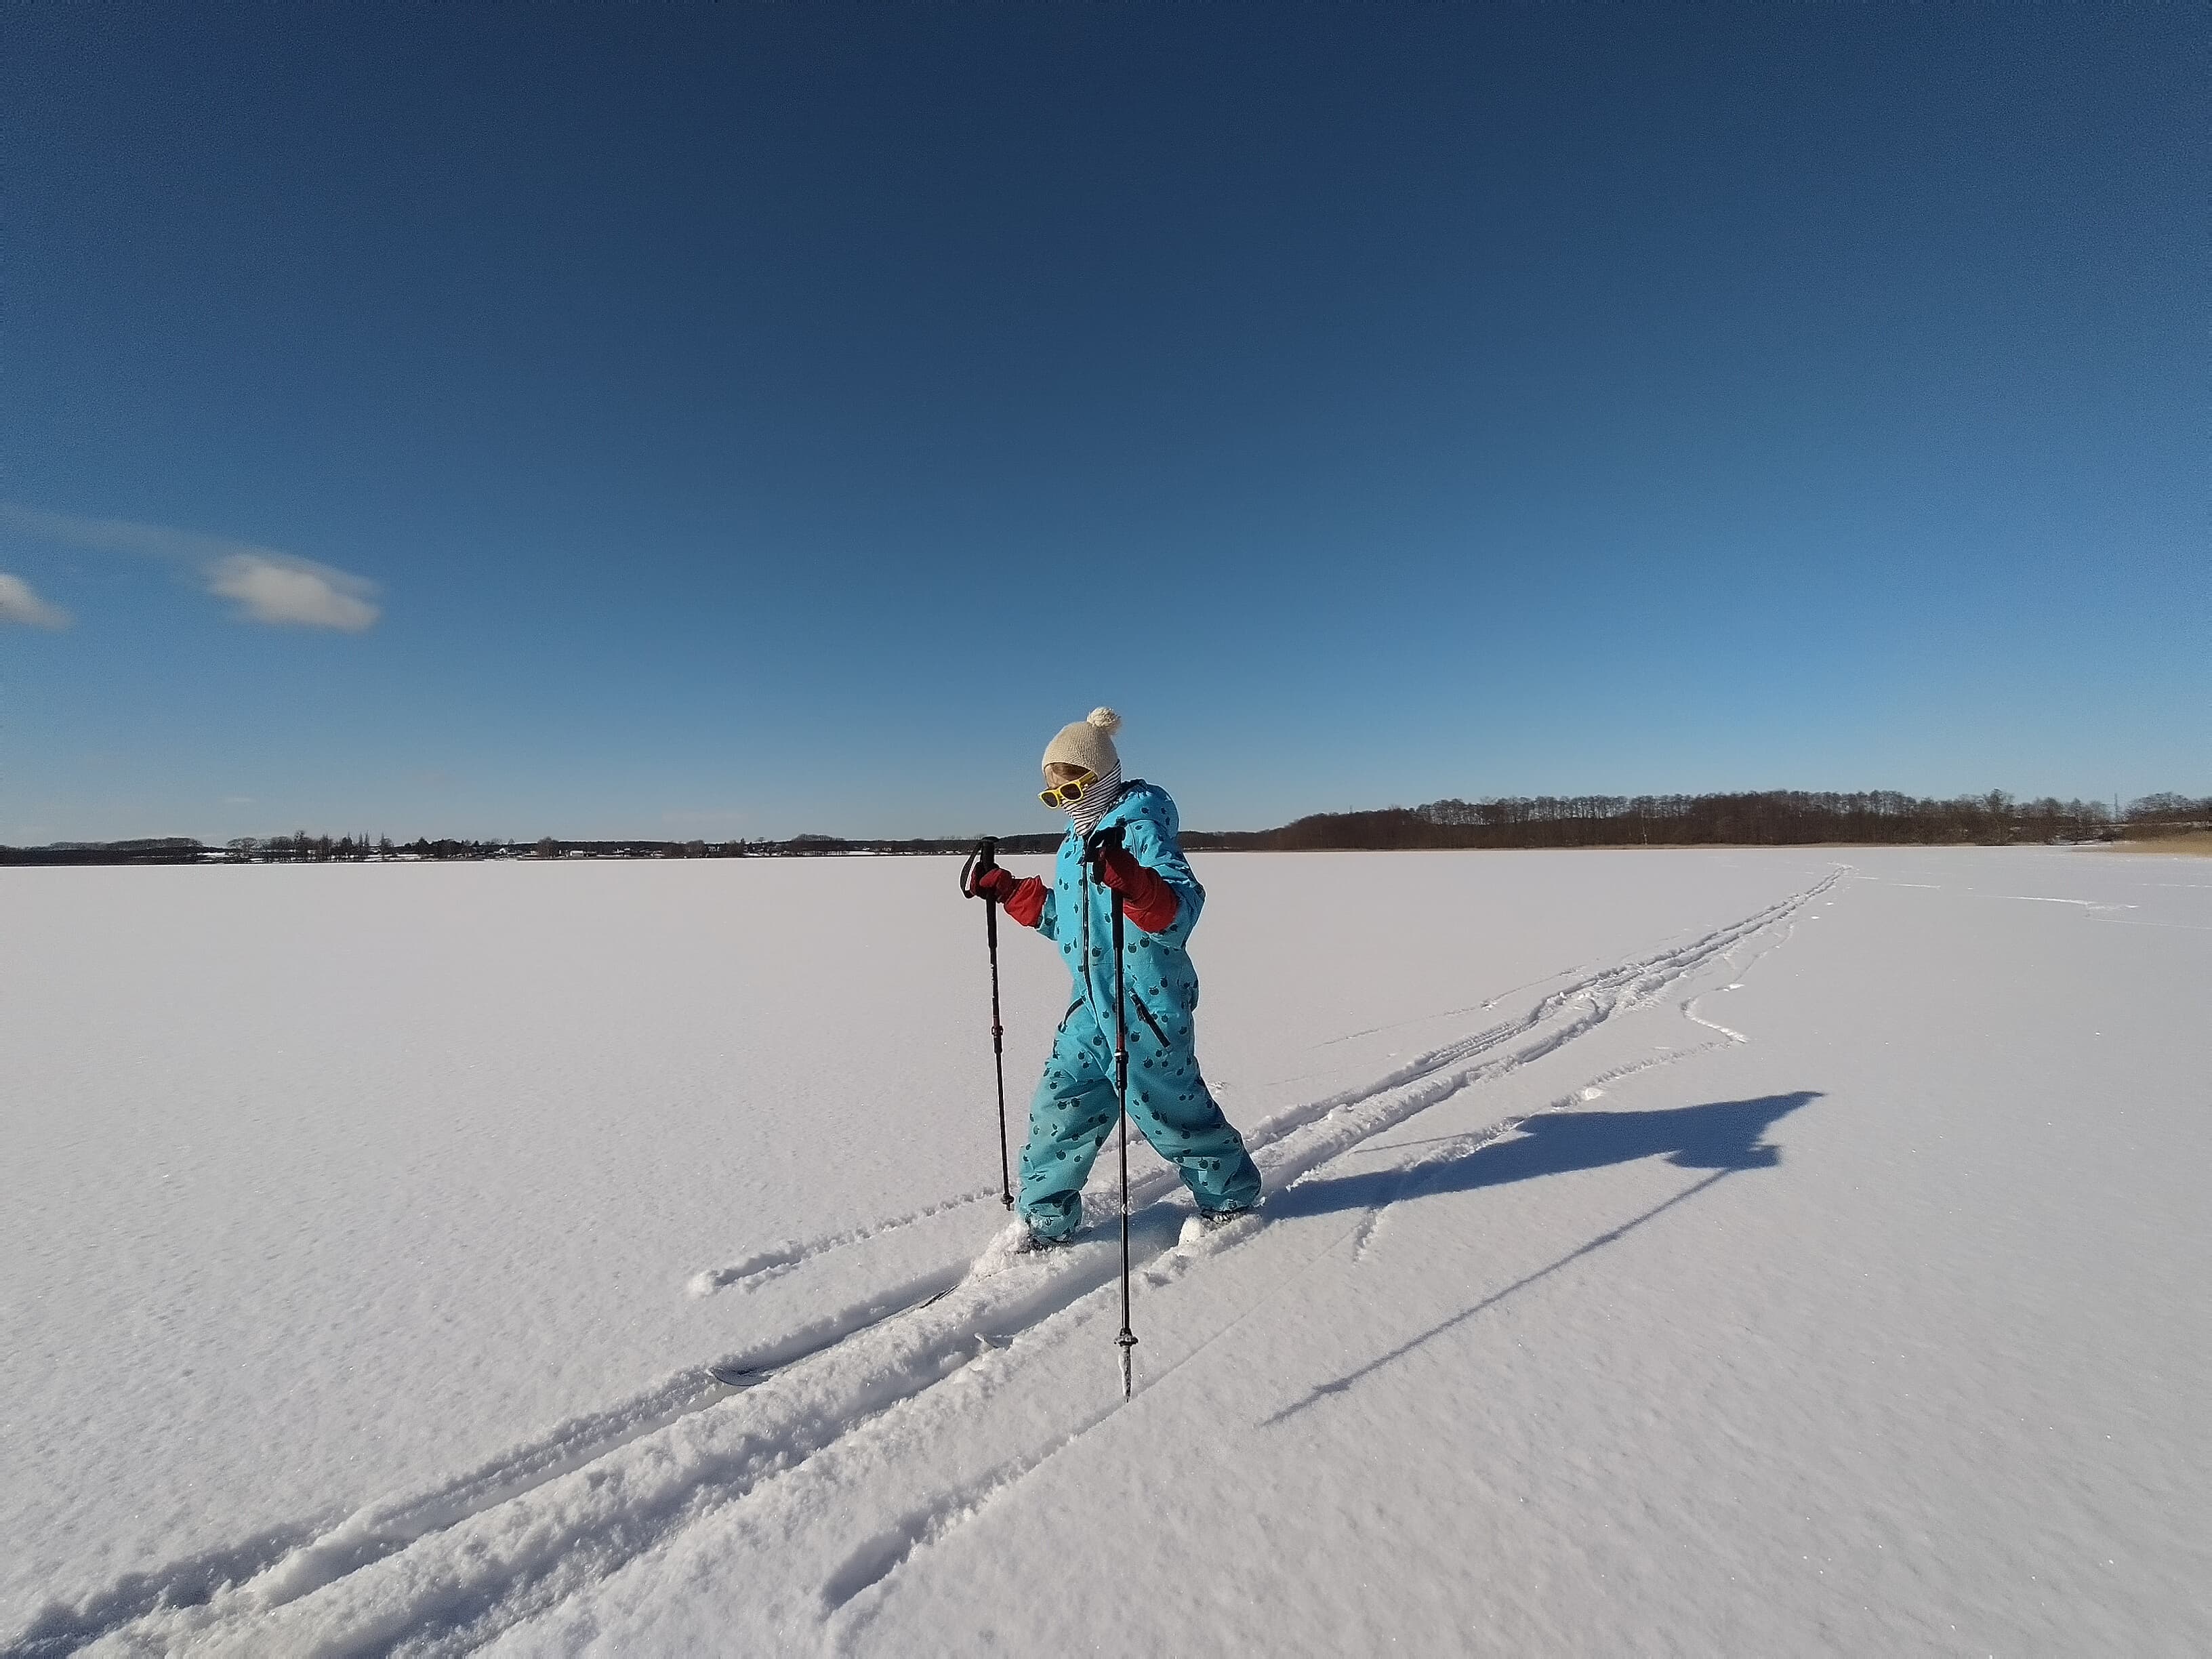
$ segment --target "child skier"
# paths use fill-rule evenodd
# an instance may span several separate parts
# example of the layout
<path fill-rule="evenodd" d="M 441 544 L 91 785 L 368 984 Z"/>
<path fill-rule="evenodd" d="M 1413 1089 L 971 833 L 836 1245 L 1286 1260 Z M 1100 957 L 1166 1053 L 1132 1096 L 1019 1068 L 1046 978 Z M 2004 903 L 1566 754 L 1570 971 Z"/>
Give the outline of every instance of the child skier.
<path fill-rule="evenodd" d="M 1044 803 L 1064 809 L 1070 821 L 1051 884 L 994 868 L 976 879 L 974 890 L 1057 945 L 1073 975 L 1074 995 L 1031 1103 L 1029 1134 L 1022 1154 L 1019 1209 L 1034 1243 L 1059 1243 L 1080 1223 L 1080 1193 L 1096 1155 L 1117 1119 L 1114 1072 L 1116 966 L 1111 945 L 1113 896 L 1121 893 L 1127 924 L 1122 966 L 1128 1014 L 1127 1110 L 1149 1143 L 1177 1167 L 1210 1225 L 1250 1209 L 1260 1197 L 1261 1179 L 1239 1135 L 1209 1094 L 1194 1053 L 1194 1016 L 1200 987 L 1185 947 L 1205 899 L 1178 844 L 1178 811 L 1166 791 L 1140 780 L 1124 782 L 1112 735 L 1121 722 L 1110 708 L 1062 728 L 1043 753 Z M 1096 882 L 1083 854 L 1094 832 L 1119 827 L 1121 843 L 1105 851 Z"/>

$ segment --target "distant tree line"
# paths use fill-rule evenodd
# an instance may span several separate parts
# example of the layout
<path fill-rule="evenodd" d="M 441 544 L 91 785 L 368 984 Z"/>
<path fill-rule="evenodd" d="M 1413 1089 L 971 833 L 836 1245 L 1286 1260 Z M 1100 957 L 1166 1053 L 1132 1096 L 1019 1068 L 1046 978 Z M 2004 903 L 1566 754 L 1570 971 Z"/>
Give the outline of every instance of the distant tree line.
<path fill-rule="evenodd" d="M 1272 830 L 1187 833 L 1182 839 L 1192 850 L 1359 850 L 1718 845 L 2014 843 L 2157 837 L 2212 828 L 2212 799 L 2165 793 L 2140 797 L 2118 815 L 2105 802 L 2016 799 L 2003 791 L 1938 800 L 1879 791 L 1856 793 L 1784 792 L 1690 795 L 1501 798 L 1310 816 Z M 505 859 L 784 857 L 965 854 L 975 842 L 959 837 L 850 839 L 808 833 L 781 841 L 538 840 L 422 838 L 399 844 L 385 836 L 312 834 L 305 830 L 264 838 L 237 837 L 218 849 L 181 836 L 0 848 L 0 865 L 410 861 Z M 998 838 L 999 852 L 1010 855 L 1052 853 L 1061 836 L 1047 831 Z"/>
<path fill-rule="evenodd" d="M 2212 797 L 2195 799 L 2171 793 L 2160 793 L 2143 797 L 2130 804 L 2121 826 L 2122 833 L 2131 838 L 2154 838 L 2194 830 L 2212 830 Z"/>
<path fill-rule="evenodd" d="M 102 842 L 67 842 L 27 848 L 0 846 L 0 866 L 14 864 L 78 865 L 197 862 L 207 856 L 202 843 L 194 838 L 163 837 Z"/>
<path fill-rule="evenodd" d="M 2212 817 L 2212 801 L 2169 794 L 2144 797 L 2118 818 L 2106 802 L 2015 799 L 2003 791 L 1947 799 L 1921 799 L 1887 791 L 1856 793 L 1778 791 L 1693 795 L 1537 797 L 1441 800 L 1414 807 L 1315 815 L 1269 831 L 1188 834 L 1189 847 L 1224 850 L 1377 849 L 1719 845 L 2005 843 L 2096 840 L 2156 825 L 2182 825 Z"/>
<path fill-rule="evenodd" d="M 823 856 L 851 854 L 903 854 L 965 853 L 974 843 L 962 837 L 853 839 L 808 833 L 784 840 L 672 841 L 639 838 L 575 839 L 546 836 L 527 844 L 507 840 L 427 839 L 397 844 L 388 838 L 313 836 L 302 832 L 293 836 L 234 839 L 222 851 L 228 860 L 244 862 L 325 862 L 390 859 L 410 861 L 501 859 L 657 859 Z M 1000 848 L 1008 853 L 1051 851 L 1059 842 L 1056 835 L 1037 835 L 1000 838 Z"/>
<path fill-rule="evenodd" d="M 365 834 L 333 838 L 326 834 L 314 835 L 303 830 L 294 835 L 270 836 L 264 840 L 249 836 L 235 838 L 227 843 L 226 850 L 237 861 L 331 862 L 362 860 L 393 854 L 397 849 L 389 836 L 380 836 L 374 842 Z"/>

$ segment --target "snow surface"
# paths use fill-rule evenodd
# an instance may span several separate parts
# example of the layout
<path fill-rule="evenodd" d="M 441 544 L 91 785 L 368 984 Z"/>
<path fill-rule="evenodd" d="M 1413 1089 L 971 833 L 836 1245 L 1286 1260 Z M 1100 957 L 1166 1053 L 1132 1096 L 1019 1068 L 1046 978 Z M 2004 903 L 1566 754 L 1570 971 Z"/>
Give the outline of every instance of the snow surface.
<path fill-rule="evenodd" d="M 1269 1177 L 1267 1218 L 1178 1244 L 1188 1200 L 1137 1150 L 1135 1400 L 1121 1403 L 1109 1155 L 1085 1243 L 1042 1259 L 1003 1254 L 981 919 L 941 860 L 9 871 L 0 886 L 7 1160 L 0 1172 L 0 1653 L 133 1653 L 1266 1652 L 2199 1654 L 2212 1650 L 2212 1211 L 2211 872 L 2191 860 L 2038 850 L 1798 850 L 1200 857 L 1201 1058 Z M 1049 947 L 1010 927 L 1001 948 L 1016 1127 L 1067 990 Z M 748 1390 L 707 1382 L 708 1362 L 789 1362 Z"/>

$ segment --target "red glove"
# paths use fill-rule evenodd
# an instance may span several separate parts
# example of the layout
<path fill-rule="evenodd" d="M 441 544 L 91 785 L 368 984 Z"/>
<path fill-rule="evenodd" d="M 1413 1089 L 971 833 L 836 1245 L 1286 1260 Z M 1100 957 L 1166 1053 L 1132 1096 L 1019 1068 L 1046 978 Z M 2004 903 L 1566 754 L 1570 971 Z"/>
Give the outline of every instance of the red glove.
<path fill-rule="evenodd" d="M 1179 902 L 1173 889 L 1158 872 L 1139 864 L 1123 847 L 1109 847 L 1100 860 L 1100 878 L 1104 885 L 1123 895 L 1125 917 L 1147 933 L 1160 933 L 1173 924 L 1179 912 Z"/>
<path fill-rule="evenodd" d="M 1042 913 L 1046 887 L 1038 878 L 1016 878 L 1006 869 L 995 866 L 975 878 L 972 889 L 975 895 L 1000 902 L 1009 917 L 1023 926 L 1036 928 Z"/>

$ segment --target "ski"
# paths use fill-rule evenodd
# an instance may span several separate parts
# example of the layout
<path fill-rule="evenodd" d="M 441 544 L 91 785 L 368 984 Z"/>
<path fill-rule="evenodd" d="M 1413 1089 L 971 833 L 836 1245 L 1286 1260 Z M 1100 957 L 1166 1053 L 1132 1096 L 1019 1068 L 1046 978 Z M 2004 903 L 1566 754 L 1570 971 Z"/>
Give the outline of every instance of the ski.
<path fill-rule="evenodd" d="M 1224 1235 L 1238 1235 L 1260 1227 L 1265 1218 L 1257 1204 L 1227 1212 L 1192 1215 L 1182 1222 L 1175 1249 L 1188 1252 Z"/>
<path fill-rule="evenodd" d="M 932 1306 L 950 1294 L 953 1286 L 948 1286 L 848 1330 L 838 1333 L 799 1351 L 759 1361 L 740 1358 L 717 1362 L 706 1367 L 706 1375 L 714 1382 L 736 1390 L 754 1387 L 793 1365 L 820 1356 L 863 1334 Z"/>
<path fill-rule="evenodd" d="M 951 1281 L 925 1295 L 915 1295 L 817 1337 L 720 1360 L 704 1368 L 705 1378 L 720 1389 L 739 1393 L 757 1387 L 796 1365 L 821 1357 L 946 1301 L 957 1291 L 969 1292 L 941 1336 L 945 1352 L 968 1349 L 979 1341 L 1003 1341 L 1119 1276 L 1120 1255 L 1116 1239 L 1102 1229 L 1037 1249 L 1015 1239 L 1016 1222 L 963 1268 L 947 1270 Z M 1187 1216 L 1179 1231 L 1169 1231 L 1161 1217 L 1145 1230 L 1154 1237 L 1140 1250 L 1144 1262 L 1209 1256 L 1239 1243 L 1261 1226 L 1264 1213 L 1257 1206 L 1207 1226 L 1204 1218 Z"/>

